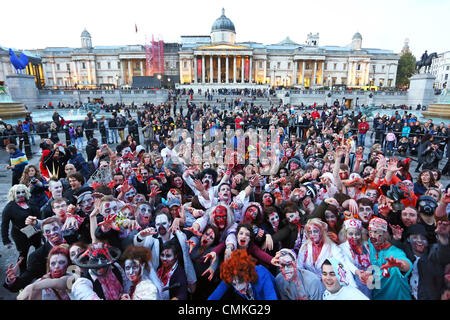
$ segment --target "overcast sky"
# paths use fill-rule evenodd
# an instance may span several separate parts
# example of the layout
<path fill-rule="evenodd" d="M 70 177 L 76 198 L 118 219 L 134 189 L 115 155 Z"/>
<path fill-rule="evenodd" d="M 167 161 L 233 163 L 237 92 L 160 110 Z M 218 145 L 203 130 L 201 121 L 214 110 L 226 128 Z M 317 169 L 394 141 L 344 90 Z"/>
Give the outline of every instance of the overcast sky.
<path fill-rule="evenodd" d="M 363 39 L 363 48 L 379 48 L 400 52 L 406 38 L 410 38 L 409 47 L 417 59 L 427 49 L 428 53 L 435 52 L 441 53 L 450 50 L 448 15 L 450 11 L 450 0 L 307 0 L 260 0 L 256 1 L 242 0 L 148 0 L 144 1 L 132 0 L 80 0 L 74 1 L 36 0 L 2 1 L 0 13 L 0 45 L 7 48 L 32 49 L 51 47 L 81 47 L 80 36 L 85 27 L 91 35 L 94 46 L 142 44 L 154 34 L 167 42 L 180 42 L 180 35 L 209 35 L 213 23 L 221 14 L 222 7 L 225 8 L 225 14 L 235 25 L 237 42 L 253 41 L 268 44 L 278 43 L 288 36 L 295 42 L 303 44 L 309 32 L 320 34 L 319 45 L 331 45 L 344 46 L 350 43 L 355 32 L 361 32 Z M 135 33 L 135 23 L 139 33 Z"/>

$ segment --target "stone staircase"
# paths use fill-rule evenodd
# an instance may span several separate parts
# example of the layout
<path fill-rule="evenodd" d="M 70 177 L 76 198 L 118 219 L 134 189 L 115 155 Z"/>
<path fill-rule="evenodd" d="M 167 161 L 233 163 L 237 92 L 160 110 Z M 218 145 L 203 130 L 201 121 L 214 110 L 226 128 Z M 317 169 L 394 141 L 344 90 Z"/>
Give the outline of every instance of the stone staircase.
<path fill-rule="evenodd" d="M 27 111 L 23 103 L 15 102 L 0 102 L 0 119 L 6 119 L 21 118 L 25 117 Z"/>
<path fill-rule="evenodd" d="M 443 104 L 438 103 L 434 104 L 429 104 L 428 109 L 425 111 L 421 114 L 425 117 L 429 117 L 446 119 L 450 119 L 450 104 Z"/>
<path fill-rule="evenodd" d="M 192 102 L 189 95 L 181 95 L 178 103 L 181 103 L 184 107 L 186 104 L 186 99 L 197 105 L 197 106 L 201 104 L 206 105 L 215 106 L 220 109 L 222 108 L 228 109 L 229 102 L 233 103 L 233 109 L 234 107 L 234 101 L 237 99 L 241 99 L 242 103 L 247 102 L 250 107 L 251 103 L 257 107 L 261 106 L 265 110 L 269 109 L 272 104 L 276 103 L 280 100 L 275 97 L 257 97 L 256 96 L 254 100 L 251 96 L 245 95 L 213 95 L 213 99 L 209 100 L 204 94 L 200 95 L 196 93 L 193 96 Z"/>

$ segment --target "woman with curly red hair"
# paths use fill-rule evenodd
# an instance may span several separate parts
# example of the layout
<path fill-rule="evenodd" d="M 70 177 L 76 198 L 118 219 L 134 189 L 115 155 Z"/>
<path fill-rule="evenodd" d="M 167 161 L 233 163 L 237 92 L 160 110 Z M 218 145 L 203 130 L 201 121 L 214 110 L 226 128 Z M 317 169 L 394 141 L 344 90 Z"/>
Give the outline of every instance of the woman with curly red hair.
<path fill-rule="evenodd" d="M 264 266 L 256 265 L 256 260 L 248 255 L 247 251 L 242 249 L 238 249 L 231 254 L 230 258 L 223 262 L 220 269 L 220 277 L 222 281 L 213 293 L 209 296 L 208 300 L 278 300 L 275 284 L 275 278 Z"/>

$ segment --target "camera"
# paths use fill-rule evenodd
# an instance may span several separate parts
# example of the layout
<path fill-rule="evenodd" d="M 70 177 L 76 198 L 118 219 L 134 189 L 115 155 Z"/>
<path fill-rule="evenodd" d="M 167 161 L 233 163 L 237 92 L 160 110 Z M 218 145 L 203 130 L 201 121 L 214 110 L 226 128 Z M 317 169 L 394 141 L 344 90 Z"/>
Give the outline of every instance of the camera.
<path fill-rule="evenodd" d="M 31 176 L 30 181 L 32 184 L 36 184 L 37 182 L 37 178 L 36 177 L 32 177 Z"/>
<path fill-rule="evenodd" d="M 406 191 L 401 188 L 397 185 L 392 184 L 388 190 L 386 185 L 385 185 L 381 187 L 382 193 L 388 198 L 394 201 L 392 205 L 392 208 L 394 212 L 401 212 L 405 208 L 401 200 L 408 198 L 405 194 Z"/>

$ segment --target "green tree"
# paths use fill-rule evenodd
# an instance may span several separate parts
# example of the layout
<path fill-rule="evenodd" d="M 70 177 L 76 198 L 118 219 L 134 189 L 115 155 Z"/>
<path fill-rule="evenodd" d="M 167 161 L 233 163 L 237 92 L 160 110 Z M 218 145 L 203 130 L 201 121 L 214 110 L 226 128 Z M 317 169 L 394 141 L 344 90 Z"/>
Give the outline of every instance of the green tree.
<path fill-rule="evenodd" d="M 415 56 L 413 56 L 411 52 L 405 52 L 400 58 L 398 62 L 398 64 L 396 82 L 397 87 L 400 87 L 409 86 L 410 81 L 410 77 L 414 74 L 415 74 L 415 68 L 416 60 Z"/>

